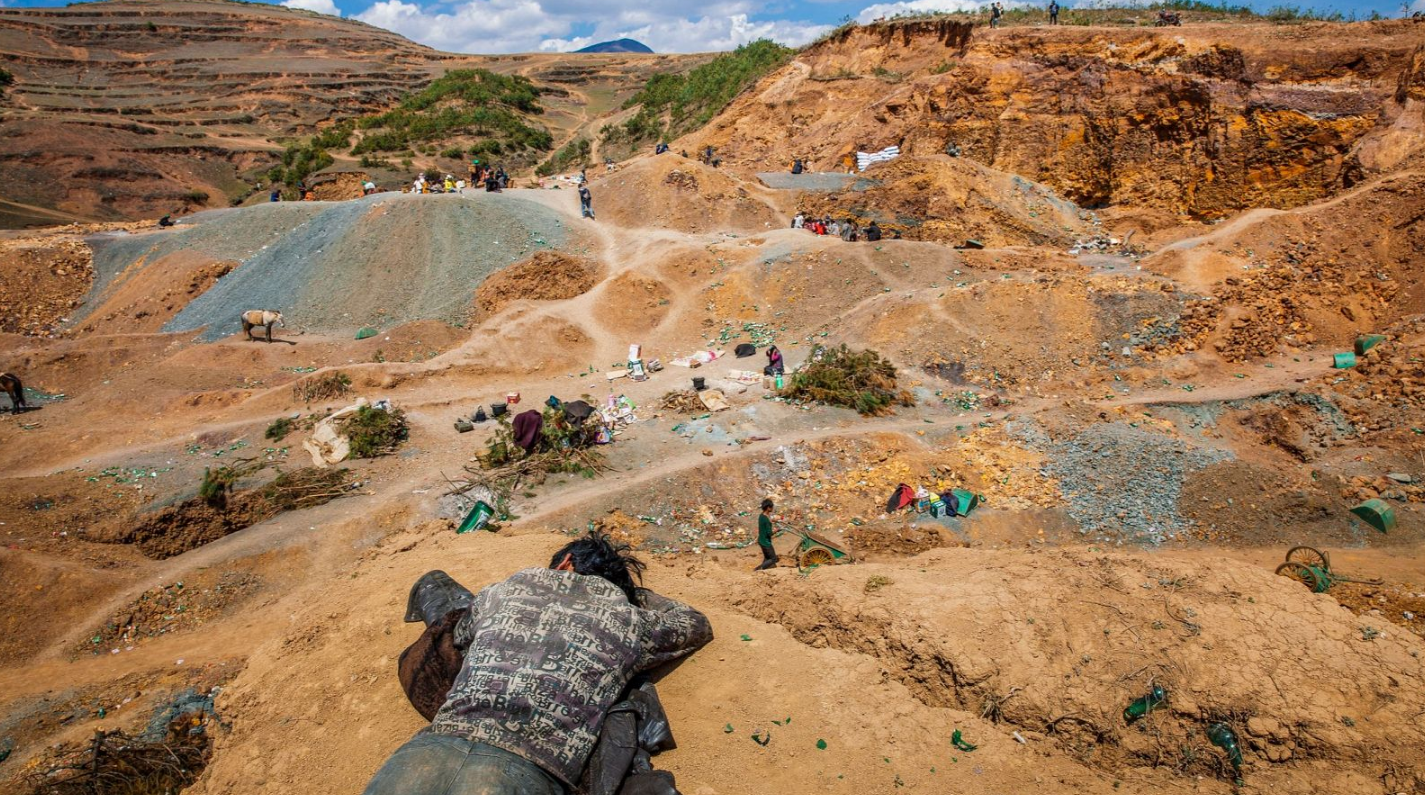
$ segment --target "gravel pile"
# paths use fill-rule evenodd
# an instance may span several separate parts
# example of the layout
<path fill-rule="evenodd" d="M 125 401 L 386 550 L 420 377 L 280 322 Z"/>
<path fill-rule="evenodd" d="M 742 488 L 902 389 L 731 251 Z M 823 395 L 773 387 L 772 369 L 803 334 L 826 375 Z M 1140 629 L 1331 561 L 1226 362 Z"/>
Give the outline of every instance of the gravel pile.
<path fill-rule="evenodd" d="M 179 250 L 197 251 L 216 258 L 237 260 L 241 265 L 192 302 L 163 327 L 170 332 L 206 329 L 200 338 L 209 342 L 240 331 L 239 314 L 249 308 L 283 311 L 289 328 L 321 332 L 347 332 L 367 325 L 382 329 L 426 318 L 461 324 L 469 316 L 475 291 L 488 275 L 543 249 L 563 246 L 569 234 L 559 214 L 541 205 L 512 196 L 477 193 L 466 197 L 383 194 L 341 203 L 310 202 L 270 204 L 198 214 L 168 233 L 95 238 L 96 295 L 125 269 Z"/>
<path fill-rule="evenodd" d="M 1231 457 L 1227 452 L 1208 448 L 1193 447 L 1180 440 L 1122 423 L 1093 424 L 1071 439 L 1049 446 L 1050 462 L 1041 472 L 1057 479 L 1068 503 L 1068 511 L 1085 535 L 1092 533 L 1104 539 L 1156 544 L 1175 538 L 1192 523 L 1179 513 L 1178 505 L 1185 478 L 1191 473 Z"/>
<path fill-rule="evenodd" d="M 275 239 L 188 306 L 165 327 L 166 332 L 208 328 L 201 338 L 211 341 L 240 330 L 238 315 L 247 308 L 282 310 L 290 327 L 318 331 L 347 331 L 366 326 L 386 328 L 425 318 L 460 324 L 469 316 L 475 291 L 488 275 L 545 248 L 562 246 L 567 235 L 564 223 L 553 210 L 518 198 L 478 193 L 469 198 L 382 194 L 359 200 L 325 205 L 323 211 Z M 226 223 L 226 215 L 211 222 Z"/>
<path fill-rule="evenodd" d="M 755 175 L 763 184 L 772 189 L 835 192 L 846 190 L 862 191 L 879 184 L 876 180 L 866 178 L 856 174 L 834 173 L 830 172 L 793 174 L 789 172 L 766 172 Z"/>

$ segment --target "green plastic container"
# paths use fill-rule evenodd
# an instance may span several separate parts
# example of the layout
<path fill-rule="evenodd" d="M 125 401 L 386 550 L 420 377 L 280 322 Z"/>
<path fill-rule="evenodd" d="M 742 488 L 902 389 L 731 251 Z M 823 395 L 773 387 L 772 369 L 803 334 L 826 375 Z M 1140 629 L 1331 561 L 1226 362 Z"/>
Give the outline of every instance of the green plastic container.
<path fill-rule="evenodd" d="M 461 525 L 457 529 L 457 534 L 461 534 L 482 529 L 487 526 L 494 513 L 494 509 L 482 501 L 477 501 L 465 518 Z"/>
<path fill-rule="evenodd" d="M 1385 533 L 1396 526 L 1396 518 L 1393 508 L 1380 499 L 1370 499 L 1352 508 L 1351 512 L 1365 521 L 1380 532 Z"/>
<path fill-rule="evenodd" d="M 1357 364 L 1356 355 L 1351 352 L 1336 353 L 1333 358 L 1333 368 L 1338 369 L 1347 369 L 1353 367 Z"/>
<path fill-rule="evenodd" d="M 355 339 L 358 340 L 363 340 L 375 336 L 379 333 L 377 329 L 370 327 L 363 327 L 356 332 Z"/>
<path fill-rule="evenodd" d="M 1354 344 L 1354 353 L 1359 356 L 1364 354 L 1387 339 L 1384 335 L 1374 334 L 1365 334 L 1357 337 Z"/>

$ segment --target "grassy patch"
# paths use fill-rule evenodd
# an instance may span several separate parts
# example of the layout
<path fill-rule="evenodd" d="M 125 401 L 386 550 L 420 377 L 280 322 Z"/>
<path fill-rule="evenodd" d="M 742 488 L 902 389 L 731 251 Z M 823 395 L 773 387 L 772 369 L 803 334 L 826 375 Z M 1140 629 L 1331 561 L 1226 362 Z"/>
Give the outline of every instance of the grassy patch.
<path fill-rule="evenodd" d="M 743 45 L 683 74 L 662 73 L 653 75 L 641 90 L 624 104 L 625 109 L 639 106 L 639 111 L 624 124 L 604 129 L 604 139 L 612 143 L 633 146 L 674 138 L 702 127 L 731 103 L 739 94 L 765 75 L 788 61 L 796 51 L 764 39 Z"/>
<path fill-rule="evenodd" d="M 417 145 L 461 134 L 476 135 L 499 142 L 499 151 L 519 153 L 526 150 L 547 151 L 553 146 L 552 135 L 542 127 L 529 124 L 523 114 L 538 114 L 544 112 L 538 103 L 539 91 L 526 77 L 501 75 L 481 69 L 463 69 L 449 72 L 421 91 L 407 97 L 392 111 L 358 120 L 355 124 L 364 134 L 351 151 L 356 155 L 371 152 L 403 152 Z"/>
<path fill-rule="evenodd" d="M 891 414 L 896 406 L 914 406 L 914 398 L 909 392 L 898 387 L 895 367 L 874 350 L 854 351 L 842 345 L 831 349 L 818 349 L 813 355 L 813 361 L 791 376 L 791 382 L 781 394 L 790 399 L 853 408 L 865 416 Z"/>

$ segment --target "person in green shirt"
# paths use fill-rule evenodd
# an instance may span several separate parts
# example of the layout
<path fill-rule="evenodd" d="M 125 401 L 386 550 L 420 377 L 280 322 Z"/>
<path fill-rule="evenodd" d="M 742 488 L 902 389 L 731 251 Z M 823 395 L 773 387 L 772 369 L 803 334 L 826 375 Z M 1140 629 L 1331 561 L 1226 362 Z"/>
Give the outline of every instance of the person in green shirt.
<path fill-rule="evenodd" d="M 758 521 L 758 533 L 757 542 L 763 551 L 764 559 L 754 571 L 759 571 L 775 567 L 778 561 L 778 557 L 772 544 L 773 528 L 771 517 L 774 505 L 772 499 L 764 499 L 761 505 L 761 511 Z"/>

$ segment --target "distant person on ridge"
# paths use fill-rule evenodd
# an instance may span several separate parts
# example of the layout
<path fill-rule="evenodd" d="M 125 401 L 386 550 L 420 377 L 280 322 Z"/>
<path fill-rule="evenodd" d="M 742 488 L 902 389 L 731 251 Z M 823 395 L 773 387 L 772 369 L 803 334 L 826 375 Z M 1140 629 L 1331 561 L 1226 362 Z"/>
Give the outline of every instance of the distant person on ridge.
<path fill-rule="evenodd" d="M 1051 0 L 1049 7 L 1048 5 L 1049 20 L 1051 25 L 1059 25 L 1058 18 L 1060 8 L 1056 0 Z"/>
<path fill-rule="evenodd" d="M 792 221 L 791 228 L 796 229 L 803 229 L 805 222 L 805 218 L 802 212 L 798 212 L 794 217 Z"/>
<path fill-rule="evenodd" d="M 367 784 L 364 795 L 564 795 L 577 786 L 599 738 L 609 708 L 619 700 L 634 676 L 691 654 L 713 639 L 710 621 L 696 609 L 636 586 L 645 564 L 602 534 L 592 533 L 556 551 L 547 568 L 526 568 L 473 594 L 443 572 L 433 571 L 417 580 L 408 599 L 406 621 L 425 621 L 428 630 L 412 651 L 436 631 L 461 660 L 452 687 L 409 669 L 427 661 L 419 654 L 401 655 L 402 684 L 413 680 L 423 701 L 432 694 L 440 703 L 431 724 L 395 751 Z"/>
<path fill-rule="evenodd" d="M 791 174 L 798 175 L 803 173 L 805 169 L 804 162 L 800 159 L 794 159 L 794 161 L 791 170 Z"/>
<path fill-rule="evenodd" d="M 580 203 L 581 217 L 593 219 L 595 216 L 591 206 L 592 196 L 586 183 L 579 186 L 578 194 Z"/>
<path fill-rule="evenodd" d="M 992 28 L 998 28 L 1000 25 L 1000 21 L 1003 15 L 1003 8 L 997 0 L 991 6 L 991 18 L 990 23 Z"/>

